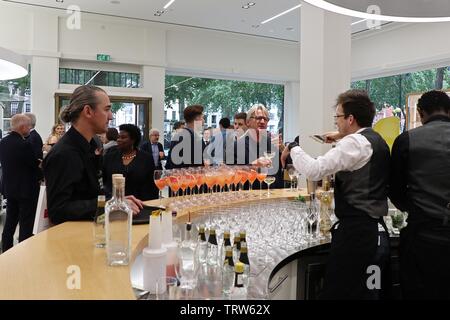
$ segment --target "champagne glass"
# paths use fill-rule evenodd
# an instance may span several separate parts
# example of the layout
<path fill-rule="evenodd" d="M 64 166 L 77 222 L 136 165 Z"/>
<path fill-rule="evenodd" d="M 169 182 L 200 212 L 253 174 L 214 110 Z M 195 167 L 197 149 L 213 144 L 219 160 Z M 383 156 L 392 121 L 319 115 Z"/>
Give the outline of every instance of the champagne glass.
<path fill-rule="evenodd" d="M 275 152 L 271 151 L 266 151 L 263 153 L 265 158 L 268 160 L 272 161 L 272 160 L 275 156 L 276 155 Z M 272 168 L 272 165 L 271 166 Z"/>
<path fill-rule="evenodd" d="M 262 197 L 262 183 L 265 179 L 267 177 L 268 169 L 264 167 L 260 167 L 258 168 L 257 169 L 257 178 L 260 183 L 260 200 Z"/>
<path fill-rule="evenodd" d="M 162 204 L 162 190 L 166 187 L 167 183 L 167 178 L 166 180 L 165 172 L 162 170 L 155 170 L 154 173 L 154 180 L 155 184 L 159 190 L 159 199 L 160 201 L 159 205 L 161 208 Z"/>
<path fill-rule="evenodd" d="M 270 186 L 274 181 L 275 183 L 275 176 L 267 175 L 264 180 L 265 184 L 266 183 L 268 187 L 267 193 L 267 197 L 270 197 Z"/>
<path fill-rule="evenodd" d="M 297 172 L 295 168 L 292 164 L 288 164 L 286 167 L 288 174 L 288 175 L 290 179 L 290 191 L 292 192 L 294 191 L 293 186 L 293 179 L 296 177 L 297 173 Z"/>

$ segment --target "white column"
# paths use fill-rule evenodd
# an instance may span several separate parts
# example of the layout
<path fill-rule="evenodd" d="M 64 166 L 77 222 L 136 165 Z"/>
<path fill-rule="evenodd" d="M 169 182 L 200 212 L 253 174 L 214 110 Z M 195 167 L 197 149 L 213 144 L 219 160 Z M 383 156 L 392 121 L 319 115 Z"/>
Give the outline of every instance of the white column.
<path fill-rule="evenodd" d="M 59 120 L 55 116 L 55 103 L 54 96 L 55 92 L 58 88 L 59 82 L 59 58 L 41 57 L 35 57 L 32 58 L 31 66 L 31 98 L 32 112 L 36 115 L 37 119 L 36 129 L 44 140 L 50 134 L 52 126 Z"/>
<path fill-rule="evenodd" d="M 351 18 L 326 11 L 303 2 L 301 9 L 300 68 L 300 99 L 298 118 L 298 126 L 300 134 L 300 144 L 309 154 L 316 157 L 327 151 L 330 147 L 321 144 L 309 138 L 309 135 L 335 130 L 333 116 L 335 112 L 333 108 L 338 94 L 349 89 L 351 77 Z"/>
<path fill-rule="evenodd" d="M 292 142 L 299 133 L 299 127 L 298 123 L 299 115 L 299 94 L 300 86 L 298 81 L 294 82 L 290 81 L 285 83 L 284 90 L 284 138 L 283 136 L 284 142 Z"/>
<path fill-rule="evenodd" d="M 152 106 L 151 112 L 152 116 L 151 121 L 150 128 L 157 128 L 161 133 L 160 138 L 160 142 L 163 142 L 164 135 L 162 134 L 164 131 L 164 109 L 165 87 L 165 68 L 161 67 L 143 66 L 143 89 L 146 93 L 150 93 L 152 97 Z"/>
<path fill-rule="evenodd" d="M 55 104 L 54 95 L 59 86 L 59 73 L 58 32 L 58 16 L 55 14 L 50 14 L 39 12 L 33 12 L 32 28 L 32 46 L 34 54 L 31 60 L 31 100 L 32 112 L 36 114 L 37 120 L 36 129 L 40 134 L 44 140 L 51 132 L 51 128 L 58 120 L 57 115 L 55 118 Z"/>

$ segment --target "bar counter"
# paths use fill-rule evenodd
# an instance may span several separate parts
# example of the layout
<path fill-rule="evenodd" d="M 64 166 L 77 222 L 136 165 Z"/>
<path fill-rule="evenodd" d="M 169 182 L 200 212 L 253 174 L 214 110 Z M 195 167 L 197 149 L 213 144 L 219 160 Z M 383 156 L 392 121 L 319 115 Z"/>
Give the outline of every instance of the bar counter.
<path fill-rule="evenodd" d="M 133 225 L 132 234 L 132 261 L 130 266 L 118 267 L 109 267 L 106 262 L 106 253 L 104 248 L 95 248 L 93 242 L 93 222 L 66 222 L 42 232 L 20 243 L 0 256 L 0 299 L 126 299 L 133 300 L 137 298 L 131 284 L 130 271 L 134 260 L 148 243 L 148 224 L 142 225 Z M 306 190 L 291 192 L 287 189 L 273 189 L 270 198 L 263 195 L 264 199 L 279 199 L 293 198 L 299 195 L 306 196 Z M 187 213 L 179 213 L 176 219 L 176 223 L 181 223 L 187 221 Z M 280 266 L 276 265 L 272 270 L 267 270 L 267 284 L 274 273 Z M 189 209 L 193 217 L 205 207 Z M 146 201 L 146 205 L 155 206 L 159 205 L 159 200 Z M 248 202 L 248 196 L 232 203 Z M 258 201 L 259 190 L 254 190 L 254 200 Z"/>

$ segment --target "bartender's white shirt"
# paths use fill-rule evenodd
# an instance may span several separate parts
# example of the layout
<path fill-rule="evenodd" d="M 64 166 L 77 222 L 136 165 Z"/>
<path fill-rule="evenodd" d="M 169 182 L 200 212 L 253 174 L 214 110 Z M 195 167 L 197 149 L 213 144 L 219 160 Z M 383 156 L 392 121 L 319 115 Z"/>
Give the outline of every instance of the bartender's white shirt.
<path fill-rule="evenodd" d="M 368 163 L 373 153 L 373 149 L 368 139 L 359 133 L 367 128 L 361 128 L 356 133 L 348 135 L 343 138 L 337 143 L 335 147 L 328 151 L 326 154 L 315 159 L 309 155 L 300 147 L 294 147 L 291 151 L 291 156 L 294 166 L 299 173 L 303 174 L 306 178 L 314 181 L 318 181 L 327 175 L 333 174 L 339 171 L 353 171 L 361 168 Z"/>

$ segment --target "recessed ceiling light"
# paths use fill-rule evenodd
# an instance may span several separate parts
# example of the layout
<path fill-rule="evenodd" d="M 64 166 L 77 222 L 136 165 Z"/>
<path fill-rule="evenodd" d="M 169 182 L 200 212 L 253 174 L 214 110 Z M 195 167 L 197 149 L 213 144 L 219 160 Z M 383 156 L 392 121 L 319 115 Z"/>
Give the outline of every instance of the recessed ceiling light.
<path fill-rule="evenodd" d="M 243 5 L 242 8 L 244 9 L 248 9 L 251 7 L 248 5 Z"/>
<path fill-rule="evenodd" d="M 175 0 L 171 0 L 162 8 L 166 9 L 171 5 L 172 5 Z"/>
<path fill-rule="evenodd" d="M 162 14 L 165 12 L 164 10 L 160 11 L 158 10 L 156 13 L 161 15 Z"/>
<path fill-rule="evenodd" d="M 285 11 L 270 18 L 260 23 L 263 24 L 264 24 L 277 18 L 294 10 L 301 7 L 301 3 L 300 5 L 298 5 Z"/>
<path fill-rule="evenodd" d="M 159 13 L 155 13 L 154 16 L 158 16 L 158 17 L 162 15 Z"/>
<path fill-rule="evenodd" d="M 248 4 L 249 6 L 253 6 L 257 3 L 251 2 L 249 2 Z"/>

